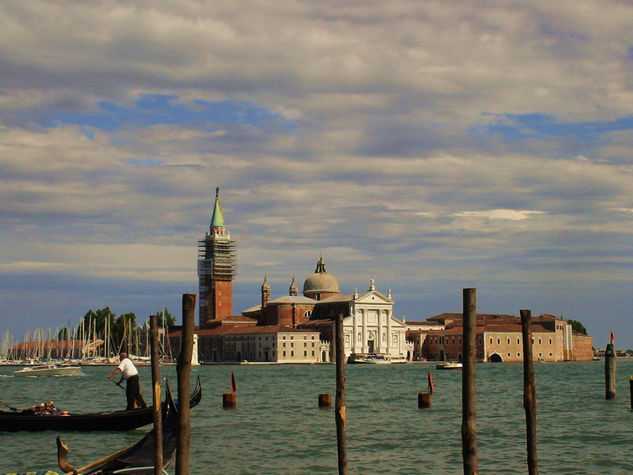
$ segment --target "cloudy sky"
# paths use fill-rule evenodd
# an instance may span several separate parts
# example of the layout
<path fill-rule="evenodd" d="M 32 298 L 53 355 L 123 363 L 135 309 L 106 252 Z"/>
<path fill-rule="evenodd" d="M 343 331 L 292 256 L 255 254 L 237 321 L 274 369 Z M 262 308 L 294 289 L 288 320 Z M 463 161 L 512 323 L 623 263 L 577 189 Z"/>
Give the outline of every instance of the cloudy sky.
<path fill-rule="evenodd" d="M 258 302 L 261 282 L 267 274 L 274 298 L 286 294 L 293 274 L 301 284 L 322 255 L 344 292 L 366 289 L 372 276 L 379 290 L 392 289 L 396 316 L 418 321 L 442 312 L 461 311 L 463 287 L 476 287 L 479 313 L 517 313 L 523 308 L 582 321 L 601 347 L 613 329 L 617 347 L 632 347 L 633 146 L 633 3 L 621 0 L 311 2 L 83 1 L 0 1 L 0 330 L 21 337 L 25 330 L 75 324 L 88 310 L 110 306 L 115 313 L 135 312 L 141 321 L 165 306 L 180 318 L 182 293 L 197 293 L 197 242 L 208 229 L 216 185 L 220 187 L 226 223 L 238 246 L 239 273 L 234 284 L 236 314 Z"/>

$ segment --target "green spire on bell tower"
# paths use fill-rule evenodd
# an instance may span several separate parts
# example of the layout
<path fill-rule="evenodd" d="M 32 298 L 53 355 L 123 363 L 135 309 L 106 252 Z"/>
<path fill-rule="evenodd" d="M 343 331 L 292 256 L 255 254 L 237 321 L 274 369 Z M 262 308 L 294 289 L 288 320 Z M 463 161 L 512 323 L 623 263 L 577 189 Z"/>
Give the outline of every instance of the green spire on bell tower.
<path fill-rule="evenodd" d="M 216 194 L 214 208 L 212 217 L 211 222 L 211 229 L 219 227 L 225 227 L 225 223 L 223 215 L 220 204 L 219 195 L 219 187 L 216 187 Z"/>

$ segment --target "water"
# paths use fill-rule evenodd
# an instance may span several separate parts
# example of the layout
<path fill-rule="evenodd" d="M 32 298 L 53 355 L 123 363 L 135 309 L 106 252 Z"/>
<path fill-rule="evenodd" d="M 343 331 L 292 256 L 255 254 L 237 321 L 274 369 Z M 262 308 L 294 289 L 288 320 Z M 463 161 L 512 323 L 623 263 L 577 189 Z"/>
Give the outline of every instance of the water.
<path fill-rule="evenodd" d="M 318 409 L 318 393 L 335 394 L 335 365 L 224 365 L 194 367 L 194 376 L 200 373 L 203 387 L 202 403 L 192 410 L 191 474 L 290 474 L 337 473 L 336 429 L 333 409 Z M 407 474 L 411 473 L 462 474 L 461 439 L 461 371 L 437 371 L 431 363 L 399 365 L 350 365 L 346 366 L 348 467 L 350 474 L 382 473 Z M 633 474 L 632 437 L 633 413 L 630 408 L 628 375 L 633 374 L 633 361 L 618 360 L 617 399 L 604 400 L 604 362 L 535 363 L 537 394 L 537 428 L 539 469 L 541 474 L 588 473 Z M 522 364 L 481 364 L 477 366 L 477 427 L 480 473 L 526 473 L 525 414 L 522 405 Z M 112 367 L 84 367 L 85 377 L 12 378 L 13 367 L 0 367 L 0 399 L 8 405 L 22 408 L 48 399 L 64 410 L 83 412 L 124 408 L 124 392 L 106 379 Z M 52 469 L 57 471 L 55 432 L 29 433 L 0 433 L 0 472 Z M 122 433 L 61 433 L 71 451 L 68 461 L 75 466 L 83 465 L 136 441 L 149 430 L 150 426 Z M 427 388 L 427 371 L 434 373 L 435 391 L 430 409 L 417 409 L 417 392 Z M 235 373 L 238 389 L 238 409 L 230 410 L 222 408 L 222 394 L 231 390 L 231 371 Z M 142 387 L 147 400 L 151 399 L 150 368 L 140 368 Z M 161 374 L 170 378 L 172 388 L 176 388 L 175 367 L 161 367 Z"/>

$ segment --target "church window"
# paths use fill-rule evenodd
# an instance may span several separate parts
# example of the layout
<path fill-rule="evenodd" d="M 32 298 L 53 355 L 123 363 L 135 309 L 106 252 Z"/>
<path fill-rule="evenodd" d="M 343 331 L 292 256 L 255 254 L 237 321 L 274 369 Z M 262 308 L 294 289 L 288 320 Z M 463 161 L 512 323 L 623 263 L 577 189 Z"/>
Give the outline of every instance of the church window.
<path fill-rule="evenodd" d="M 307 355 L 307 351 L 304 351 L 304 357 L 308 356 Z"/>
<path fill-rule="evenodd" d="M 540 337 L 539 340 L 539 344 L 542 344 L 542 341 Z"/>
<path fill-rule="evenodd" d="M 510 344 L 510 339 L 508 336 L 507 340 L 507 344 Z"/>
<path fill-rule="evenodd" d="M 493 343 L 493 339 L 491 336 L 490 339 L 489 343 L 492 344 Z"/>
<path fill-rule="evenodd" d="M 294 357 L 294 351 L 291 351 L 291 355 L 289 356 Z"/>
<path fill-rule="evenodd" d="M 549 343 L 551 346 L 552 342 L 552 340 L 550 337 L 549 339 Z"/>
<path fill-rule="evenodd" d="M 286 351 L 283 351 L 283 356 L 286 357 Z"/>
<path fill-rule="evenodd" d="M 315 356 L 315 352 L 313 349 L 312 354 L 313 358 Z"/>
<path fill-rule="evenodd" d="M 285 349 L 286 345 L 286 342 L 283 342 L 283 346 Z"/>
<path fill-rule="evenodd" d="M 497 338 L 497 344 L 500 344 L 500 338 Z"/>

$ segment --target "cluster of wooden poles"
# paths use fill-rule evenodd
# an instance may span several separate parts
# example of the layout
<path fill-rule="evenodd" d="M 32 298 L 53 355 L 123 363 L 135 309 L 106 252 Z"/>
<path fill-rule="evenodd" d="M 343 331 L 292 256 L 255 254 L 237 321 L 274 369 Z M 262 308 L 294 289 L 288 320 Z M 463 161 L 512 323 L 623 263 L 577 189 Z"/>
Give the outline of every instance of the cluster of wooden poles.
<path fill-rule="evenodd" d="M 191 362 L 192 357 L 194 328 L 195 323 L 194 316 L 196 301 L 196 294 L 183 294 L 182 301 L 182 311 L 183 319 L 181 349 L 177 361 L 178 401 L 189 401 L 190 388 Z M 157 315 L 150 315 L 150 322 L 151 370 L 152 376 L 154 432 L 154 474 L 159 475 L 163 473 L 163 452 L 162 429 L 161 396 L 159 369 L 159 348 Z M 188 475 L 189 471 L 190 436 L 190 405 L 180 403 L 178 407 L 178 426 L 179 424 L 175 469 L 176 475 Z"/>
<path fill-rule="evenodd" d="M 468 475 L 478 474 L 478 457 L 476 423 L 476 289 L 468 288 L 463 290 L 463 359 L 462 382 L 462 424 L 461 428 L 462 440 L 463 472 Z M 529 475 L 537 474 L 536 427 L 536 403 L 532 351 L 531 310 L 520 310 L 521 316 L 524 357 L 524 405 L 526 417 L 527 447 L 527 460 Z M 339 314 L 336 323 L 336 387 L 335 416 L 337 431 L 338 463 L 339 474 L 347 474 L 345 379 L 344 374 L 345 361 L 343 335 L 343 315 Z M 419 407 L 430 407 L 430 394 L 420 394 L 426 397 L 419 398 Z M 433 380 L 429 378 L 430 393 Z"/>
<path fill-rule="evenodd" d="M 463 292 L 463 323 L 462 422 L 461 426 L 463 469 L 465 475 L 478 474 L 478 455 L 476 421 L 476 288 L 465 288 Z M 533 475 L 538 473 L 536 434 L 536 403 L 532 346 L 531 310 L 520 310 L 523 346 L 524 390 L 523 399 L 526 418 L 527 461 L 528 473 Z M 336 359 L 336 380 L 335 417 L 337 432 L 338 474 L 347 474 L 345 375 L 345 361 L 343 327 L 343 314 L 338 314 L 336 321 L 335 337 Z M 193 346 L 195 294 L 183 294 L 182 303 L 183 326 L 181 348 L 177 363 L 178 391 L 178 401 L 188 401 Z M 162 473 L 162 442 L 161 397 L 158 363 L 159 357 L 157 315 L 150 315 L 150 322 L 153 400 L 155 435 L 154 471 L 156 475 Z M 190 435 L 189 404 L 179 404 L 179 432 L 176 456 L 176 475 L 187 475 L 189 470 Z M 615 355 L 613 344 L 607 345 L 605 356 L 605 373 L 606 399 L 615 399 Z M 236 403 L 236 383 L 232 374 L 232 392 L 223 394 L 224 407 L 234 407 Z M 429 393 L 419 393 L 419 408 L 429 407 L 432 390 L 432 380 L 429 374 Z M 319 393 L 319 407 L 331 406 L 331 395 Z M 633 410 L 633 378 L 630 382 L 631 406 Z"/>

